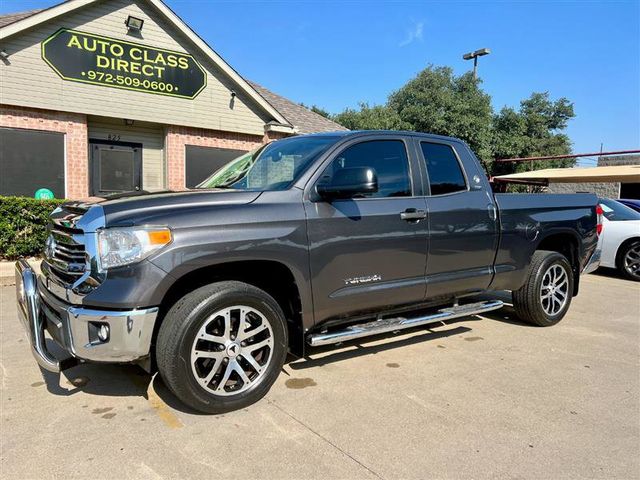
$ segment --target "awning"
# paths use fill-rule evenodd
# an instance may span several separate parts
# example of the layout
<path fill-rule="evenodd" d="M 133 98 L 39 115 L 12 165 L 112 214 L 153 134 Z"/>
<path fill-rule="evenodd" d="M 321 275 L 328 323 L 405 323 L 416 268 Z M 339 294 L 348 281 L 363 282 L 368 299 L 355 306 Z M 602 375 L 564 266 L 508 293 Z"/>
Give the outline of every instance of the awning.
<path fill-rule="evenodd" d="M 500 182 L 529 183 L 603 183 L 607 182 L 634 183 L 640 183 L 640 165 L 622 165 L 620 166 L 606 166 L 582 168 L 563 168 L 545 169 L 498 176 L 493 179 Z"/>

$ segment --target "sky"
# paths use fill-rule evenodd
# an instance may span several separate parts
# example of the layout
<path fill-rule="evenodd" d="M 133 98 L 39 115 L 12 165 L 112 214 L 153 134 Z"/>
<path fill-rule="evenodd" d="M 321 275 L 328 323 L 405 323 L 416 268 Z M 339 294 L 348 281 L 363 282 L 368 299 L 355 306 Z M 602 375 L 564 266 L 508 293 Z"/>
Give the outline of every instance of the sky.
<path fill-rule="evenodd" d="M 379 104 L 429 64 L 451 66 L 458 75 L 471 68 L 471 62 L 462 60 L 463 53 L 489 47 L 491 54 L 479 59 L 479 75 L 497 110 L 505 106 L 515 107 L 533 92 L 548 91 L 553 99 L 565 96 L 574 103 L 576 117 L 567 130 L 576 153 L 609 150 L 640 149 L 640 1 L 505 2 L 363 1 L 250 1 L 164 0 L 175 12 L 240 74 L 292 100 L 318 106 L 335 113 L 363 102 Z M 58 2 L 49 0 L 0 0 L 0 13 L 47 7 Z"/>

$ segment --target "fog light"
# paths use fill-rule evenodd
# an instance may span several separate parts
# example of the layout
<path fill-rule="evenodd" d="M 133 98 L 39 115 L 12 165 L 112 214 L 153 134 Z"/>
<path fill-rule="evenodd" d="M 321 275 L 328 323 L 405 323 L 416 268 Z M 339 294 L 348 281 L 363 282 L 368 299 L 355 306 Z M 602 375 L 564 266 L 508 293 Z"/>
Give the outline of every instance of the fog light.
<path fill-rule="evenodd" d="M 103 342 L 105 342 L 109 340 L 109 336 L 110 332 L 109 327 L 106 323 L 100 326 L 100 327 L 97 334 L 99 340 Z"/>

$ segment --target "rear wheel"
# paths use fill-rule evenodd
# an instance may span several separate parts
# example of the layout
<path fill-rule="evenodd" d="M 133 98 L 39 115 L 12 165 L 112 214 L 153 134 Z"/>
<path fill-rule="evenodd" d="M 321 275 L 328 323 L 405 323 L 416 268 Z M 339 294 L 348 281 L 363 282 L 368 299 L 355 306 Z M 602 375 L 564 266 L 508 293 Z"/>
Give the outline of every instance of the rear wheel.
<path fill-rule="evenodd" d="M 538 326 L 550 326 L 559 322 L 565 315 L 569 308 L 573 294 L 573 276 L 571 266 L 565 256 L 556 252 L 539 250 L 534 253 L 530 266 L 526 283 L 519 289 L 513 292 L 513 304 L 519 318 L 528 323 Z"/>
<path fill-rule="evenodd" d="M 635 240 L 628 243 L 621 248 L 618 254 L 617 265 L 619 272 L 628 279 L 636 281 L 640 281 L 640 240 Z"/>
<path fill-rule="evenodd" d="M 169 310 L 160 328 L 156 352 L 158 367 L 163 380 L 177 397 L 192 408 L 207 413 L 221 413 L 241 408 L 256 402 L 265 395 L 278 376 L 284 362 L 287 350 L 287 339 L 284 315 L 275 300 L 264 291 L 242 282 L 228 281 L 208 285 L 186 295 Z"/>

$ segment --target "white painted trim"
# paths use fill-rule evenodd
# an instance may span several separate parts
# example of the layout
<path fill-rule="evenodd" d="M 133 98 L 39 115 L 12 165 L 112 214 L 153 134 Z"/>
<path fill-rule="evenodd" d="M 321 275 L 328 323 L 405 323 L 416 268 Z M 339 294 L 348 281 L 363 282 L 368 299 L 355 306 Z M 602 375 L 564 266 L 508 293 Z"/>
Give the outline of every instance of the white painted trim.
<path fill-rule="evenodd" d="M 70 12 L 78 8 L 89 5 L 99 0 L 68 0 L 68 1 L 61 3 L 1 28 L 0 29 L 0 40 L 4 39 L 10 36 L 49 20 L 53 19 L 59 16 Z"/>
<path fill-rule="evenodd" d="M 143 0 L 150 4 L 164 16 L 171 24 L 191 41 L 217 66 L 230 78 L 259 106 L 279 123 L 286 125 L 290 124 L 285 117 L 270 104 L 239 74 L 225 61 L 174 12 L 160 0 Z M 0 29 L 0 40 L 70 12 L 76 9 L 87 6 L 100 0 L 69 0 L 62 3 L 6 26 Z"/>
<path fill-rule="evenodd" d="M 68 151 L 67 149 L 68 133 L 64 131 L 64 143 L 63 141 L 64 149 L 63 153 L 64 157 L 64 199 L 70 198 L 68 196 L 68 175 L 67 177 L 68 171 L 68 162 L 67 155 Z M 89 163 L 89 160 L 87 156 L 87 163 Z M 87 164 L 87 169 L 89 167 Z"/>
<path fill-rule="evenodd" d="M 298 132 L 298 131 L 297 127 L 292 126 L 288 125 L 284 125 L 266 124 L 265 127 L 265 132 L 272 132 L 289 133 L 294 134 Z"/>

